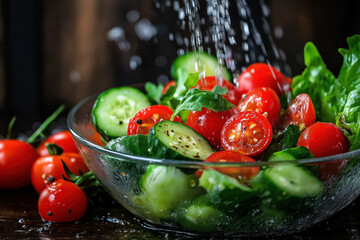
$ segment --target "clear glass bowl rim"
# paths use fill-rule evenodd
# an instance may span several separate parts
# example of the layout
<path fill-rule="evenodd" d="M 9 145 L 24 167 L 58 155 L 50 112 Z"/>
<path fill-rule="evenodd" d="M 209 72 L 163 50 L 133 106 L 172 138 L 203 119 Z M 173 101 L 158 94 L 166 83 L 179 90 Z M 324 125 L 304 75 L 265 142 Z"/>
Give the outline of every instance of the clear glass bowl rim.
<path fill-rule="evenodd" d="M 251 162 L 245 162 L 241 163 L 237 162 L 209 162 L 199 161 L 185 160 L 163 159 L 158 159 L 138 156 L 126 154 L 114 151 L 101 146 L 94 143 L 82 136 L 76 129 L 74 125 L 74 118 L 77 111 L 90 100 L 95 100 L 98 95 L 99 94 L 95 94 L 84 99 L 75 105 L 70 111 L 67 118 L 67 124 L 70 131 L 75 140 L 86 147 L 106 155 L 116 158 L 124 159 L 133 162 L 148 164 L 154 164 L 187 168 L 221 167 L 250 167 L 259 166 L 257 167 L 265 166 L 283 164 L 289 164 L 304 165 L 327 162 L 345 159 L 350 159 L 355 157 L 360 156 L 360 149 L 341 154 L 318 158 L 313 158 L 296 160 L 267 162 L 263 161 Z"/>

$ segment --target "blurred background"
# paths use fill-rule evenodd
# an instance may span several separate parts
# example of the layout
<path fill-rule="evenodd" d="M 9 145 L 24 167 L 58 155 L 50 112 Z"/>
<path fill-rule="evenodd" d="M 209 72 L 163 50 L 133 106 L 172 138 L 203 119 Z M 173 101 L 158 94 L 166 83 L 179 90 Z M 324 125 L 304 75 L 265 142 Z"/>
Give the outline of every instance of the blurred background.
<path fill-rule="evenodd" d="M 16 127 L 18 131 L 28 130 L 33 127 L 33 122 L 42 121 L 60 105 L 65 103 L 67 111 L 80 101 L 88 96 L 99 93 L 111 87 L 148 81 L 163 83 L 171 79 L 170 72 L 171 63 L 179 55 L 191 48 L 183 36 L 190 33 L 184 29 L 181 13 L 183 1 L 157 0 L 35 0 L 0 0 L 0 135 L 6 135 L 7 126 L 12 116 L 16 115 L 18 119 Z M 272 44 L 267 44 L 267 49 L 276 46 L 279 50 L 282 69 L 287 75 L 292 76 L 301 73 L 304 67 L 303 58 L 303 47 L 308 40 L 315 43 L 329 68 L 337 75 L 343 59 L 336 49 L 342 47 L 347 48 L 346 37 L 360 32 L 360 0 L 316 0 L 248 0 L 247 4 L 255 23 L 262 34 L 271 35 Z M 241 15 L 240 11 L 235 11 L 235 4 L 245 4 L 246 0 L 230 1 L 229 10 L 235 31 L 240 31 L 236 24 Z M 240 49 L 241 41 L 232 46 L 233 53 Z M 200 1 L 202 8 L 205 1 Z M 240 62 L 238 66 L 246 67 Z"/>

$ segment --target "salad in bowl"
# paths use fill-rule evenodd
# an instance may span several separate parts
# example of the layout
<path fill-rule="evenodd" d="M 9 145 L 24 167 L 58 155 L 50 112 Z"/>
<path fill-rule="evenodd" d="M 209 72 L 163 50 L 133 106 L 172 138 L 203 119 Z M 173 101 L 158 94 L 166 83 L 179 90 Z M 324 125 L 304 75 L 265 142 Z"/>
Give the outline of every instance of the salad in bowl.
<path fill-rule="evenodd" d="M 327 68 L 314 44 L 310 42 L 306 44 L 304 54 L 306 67 L 302 74 L 291 78 L 285 76 L 277 69 L 266 63 L 253 63 L 233 81 L 227 69 L 219 65 L 216 58 L 208 54 L 190 52 L 177 58 L 173 63 L 171 71 L 174 80 L 164 86 L 148 82 L 143 87 L 123 86 L 110 89 L 98 95 L 86 99 L 73 108 L 68 117 L 68 125 L 80 152 L 89 168 L 113 197 L 122 205 L 137 216 L 163 228 L 193 234 L 207 234 L 227 236 L 249 236 L 291 233 L 312 225 L 330 216 L 352 202 L 360 193 L 359 136 L 360 90 L 360 35 L 348 38 L 349 49 L 339 49 L 345 60 L 337 78 Z M 200 74 L 193 67 L 197 58 L 205 65 L 205 72 Z"/>

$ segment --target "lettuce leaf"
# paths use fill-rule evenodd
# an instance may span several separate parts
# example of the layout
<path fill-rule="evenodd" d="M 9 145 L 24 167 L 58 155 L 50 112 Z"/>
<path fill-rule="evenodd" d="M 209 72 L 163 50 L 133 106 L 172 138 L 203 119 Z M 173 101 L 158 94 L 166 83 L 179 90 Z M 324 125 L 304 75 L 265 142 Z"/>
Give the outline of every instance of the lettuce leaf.
<path fill-rule="evenodd" d="M 294 97 L 302 93 L 307 93 L 311 98 L 316 110 L 316 116 L 318 121 L 330 122 L 335 123 L 335 118 L 344 104 L 346 96 L 344 93 L 344 88 L 338 81 L 331 71 L 329 71 L 327 67 L 314 44 L 309 42 L 305 45 L 304 52 L 305 63 L 306 67 L 302 74 L 294 77 L 292 87 L 292 96 Z"/>

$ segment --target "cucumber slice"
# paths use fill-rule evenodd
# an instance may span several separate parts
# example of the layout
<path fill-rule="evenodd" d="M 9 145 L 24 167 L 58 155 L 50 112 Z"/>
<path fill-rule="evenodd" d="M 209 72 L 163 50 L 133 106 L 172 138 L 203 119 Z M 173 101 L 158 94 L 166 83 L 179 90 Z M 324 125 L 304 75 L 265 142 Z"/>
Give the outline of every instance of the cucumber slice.
<path fill-rule="evenodd" d="M 150 103 L 148 97 L 138 89 L 131 87 L 119 87 L 117 88 L 112 88 L 102 93 L 98 96 L 96 101 L 92 110 L 92 118 L 93 122 L 98 130 L 103 136 L 107 140 L 109 140 L 118 137 L 127 135 L 127 129 L 129 121 L 136 113 L 146 107 L 150 106 Z"/>
<path fill-rule="evenodd" d="M 208 76 L 216 76 L 217 72 L 216 71 L 220 70 L 221 75 L 222 73 L 223 78 L 229 81 L 233 80 L 232 79 L 231 73 L 229 71 L 225 66 L 219 64 L 217 58 L 209 54 L 202 52 L 204 53 L 187 52 L 189 53 L 187 53 L 176 58 L 171 67 L 171 74 L 173 78 L 177 80 L 179 78 L 178 73 L 178 69 L 181 68 L 185 69 L 188 73 L 193 73 L 198 71 L 195 68 L 195 67 L 197 60 L 205 65 L 205 75 Z"/>
<path fill-rule="evenodd" d="M 311 152 L 310 150 L 305 147 L 301 146 L 293 148 L 292 148 L 276 152 L 271 155 L 268 160 L 269 162 L 274 161 L 288 161 L 297 160 L 301 159 L 314 158 L 314 156 Z"/>
<path fill-rule="evenodd" d="M 307 169 L 290 164 L 281 164 L 264 170 L 260 177 L 255 179 L 260 179 L 257 186 L 267 195 L 271 195 L 273 199 L 279 200 L 284 199 L 291 197 L 303 198 L 310 197 L 314 197 L 321 193 L 323 189 L 323 185 L 321 181 L 310 173 Z"/>
<path fill-rule="evenodd" d="M 149 165 L 146 172 L 142 176 L 139 182 L 140 187 L 144 196 L 143 199 L 143 207 L 147 212 L 151 212 L 151 219 L 167 219 L 171 218 L 170 214 L 172 210 L 176 209 L 181 203 L 188 202 L 205 193 L 204 189 L 198 186 L 198 179 L 195 174 L 186 175 L 181 170 L 175 167 L 170 167 L 155 165 Z"/>
<path fill-rule="evenodd" d="M 210 155 L 215 152 L 212 147 L 204 137 L 195 131 L 191 128 L 181 123 L 169 121 L 162 121 L 162 122 L 155 124 L 153 128 L 149 131 L 148 135 L 148 139 L 150 154 L 155 158 L 183 159 L 198 160 L 204 160 Z"/>

